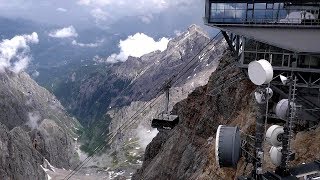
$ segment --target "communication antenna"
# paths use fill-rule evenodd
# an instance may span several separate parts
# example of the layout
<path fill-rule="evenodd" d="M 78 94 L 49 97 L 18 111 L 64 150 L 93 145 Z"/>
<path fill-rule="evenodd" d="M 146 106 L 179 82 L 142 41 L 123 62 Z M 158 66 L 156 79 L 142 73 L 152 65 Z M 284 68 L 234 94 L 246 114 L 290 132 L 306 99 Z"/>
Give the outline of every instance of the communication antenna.
<path fill-rule="evenodd" d="M 271 161 L 275 166 L 279 166 L 281 164 L 282 154 L 282 147 L 278 147 L 272 146 L 269 152 L 270 154 Z"/>
<path fill-rule="evenodd" d="M 286 77 L 282 75 L 280 75 L 280 79 L 283 84 L 283 85 L 287 85 L 287 84 L 289 81 L 290 80 Z"/>
<path fill-rule="evenodd" d="M 272 66 L 269 61 L 265 60 L 266 59 L 262 59 L 258 61 L 254 61 L 249 64 L 248 71 L 249 77 L 252 82 L 256 85 L 261 86 L 259 85 L 267 84 L 271 82 L 273 78 L 273 70 Z"/>
<path fill-rule="evenodd" d="M 266 112 L 266 105 L 273 95 L 273 90 L 265 85 L 269 84 L 273 78 L 273 69 L 271 63 L 263 59 L 258 61 L 254 61 L 249 64 L 248 74 L 250 79 L 255 85 L 259 86 L 254 94 L 256 100 L 259 106 L 260 111 L 257 115 L 256 122 L 256 133 L 254 138 L 255 144 L 251 146 L 254 150 L 254 154 L 251 158 L 253 159 L 254 167 L 253 176 L 257 179 L 262 176 L 263 149 L 262 145 L 264 140 L 265 120 L 262 115 Z M 242 146 L 241 142 L 247 143 L 241 140 L 239 129 L 238 127 L 231 127 L 220 125 L 217 130 L 216 137 L 215 151 L 217 165 L 220 167 L 236 167 L 241 156 L 243 151 L 244 155 L 250 156 L 250 152 L 244 147 L 240 147 Z M 268 134 L 270 134 L 269 139 L 273 140 L 275 135 L 273 135 L 278 133 L 278 129 L 276 132 L 273 131 Z M 280 142 L 274 141 L 279 144 Z"/>
<path fill-rule="evenodd" d="M 259 111 L 256 118 L 256 123 L 255 146 L 255 158 L 253 175 L 255 179 L 259 179 L 263 173 L 262 163 L 264 154 L 263 147 L 264 136 L 265 126 L 265 120 L 262 115 L 262 114 L 266 113 L 267 106 L 266 103 L 273 95 L 273 91 L 268 87 L 265 86 L 270 83 L 273 79 L 273 68 L 270 62 L 264 59 L 258 61 L 254 61 L 249 64 L 248 71 L 249 78 L 255 85 L 259 86 L 258 90 L 255 92 L 255 96 L 258 106 Z"/>
<path fill-rule="evenodd" d="M 284 130 L 282 126 L 276 125 L 271 126 L 267 131 L 266 136 L 266 141 L 268 141 L 270 145 L 275 146 L 273 147 L 278 147 L 282 145 L 282 142 Z"/>
<path fill-rule="evenodd" d="M 277 116 L 278 117 L 283 120 L 286 120 L 287 118 L 287 113 L 289 109 L 289 99 L 283 99 L 279 101 L 276 106 L 275 112 Z M 295 103 L 294 102 L 290 102 L 290 107 L 296 107 Z"/>
<path fill-rule="evenodd" d="M 216 137 L 215 149 L 216 159 L 216 164 L 220 167 L 231 167 L 236 168 L 241 156 L 241 141 L 240 132 L 238 127 L 231 127 L 220 125 L 217 130 Z"/>
<path fill-rule="evenodd" d="M 293 74 L 295 73 L 291 72 L 291 76 L 288 79 L 288 83 L 290 83 L 289 94 L 289 98 L 287 101 L 286 122 L 284 128 L 284 132 L 283 136 L 281 153 L 282 153 L 281 161 L 280 165 L 277 169 L 276 172 L 281 175 L 288 175 L 288 165 L 289 161 L 292 161 L 295 157 L 295 153 L 292 151 L 291 146 L 291 141 L 293 134 L 293 125 L 297 115 L 297 107 L 295 103 L 296 98 L 297 84 L 297 77 Z"/>

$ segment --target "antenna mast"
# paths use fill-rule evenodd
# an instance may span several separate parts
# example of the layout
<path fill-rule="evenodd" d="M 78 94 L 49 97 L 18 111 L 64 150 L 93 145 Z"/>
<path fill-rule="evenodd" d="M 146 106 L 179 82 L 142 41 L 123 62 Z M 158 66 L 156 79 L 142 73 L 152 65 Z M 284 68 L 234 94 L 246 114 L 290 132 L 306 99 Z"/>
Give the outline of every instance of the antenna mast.
<path fill-rule="evenodd" d="M 280 174 L 285 176 L 289 174 L 289 170 L 288 167 L 289 161 L 293 160 L 294 158 L 294 154 L 292 150 L 291 149 L 291 140 L 293 136 L 293 128 L 294 122 L 296 118 L 297 112 L 297 107 L 295 104 L 296 99 L 297 83 L 297 78 L 292 71 L 289 80 L 290 84 L 288 101 L 288 105 L 287 120 L 284 127 L 284 131 L 282 145 L 282 155 L 281 162 L 280 166 L 277 171 Z"/>

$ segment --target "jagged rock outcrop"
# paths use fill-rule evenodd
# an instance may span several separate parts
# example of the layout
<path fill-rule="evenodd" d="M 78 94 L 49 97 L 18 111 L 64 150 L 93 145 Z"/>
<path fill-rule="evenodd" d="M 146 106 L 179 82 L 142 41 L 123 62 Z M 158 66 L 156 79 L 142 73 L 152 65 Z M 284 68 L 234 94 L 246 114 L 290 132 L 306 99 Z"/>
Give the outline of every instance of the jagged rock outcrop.
<path fill-rule="evenodd" d="M 78 121 L 68 115 L 58 100 L 44 88 L 40 87 L 36 82 L 31 79 L 27 73 L 23 72 L 16 74 L 10 71 L 7 71 L 0 74 L 0 137 L 1 165 L 0 170 L 2 179 L 46 179 L 46 174 L 41 167 L 46 159 L 53 165 L 57 167 L 69 169 L 77 163 L 78 159 L 74 146 L 75 142 L 73 138 L 77 138 L 76 129 L 81 127 Z"/>
<path fill-rule="evenodd" d="M 29 135 L 22 128 L 18 127 L 15 128 L 10 131 L 2 124 L 0 124 L 0 179 L 5 180 L 15 179 L 19 180 L 28 179 L 41 180 L 46 179 L 46 175 L 44 171 L 40 166 L 44 161 L 43 156 L 32 146 L 32 142 Z"/>
<path fill-rule="evenodd" d="M 40 152 L 47 160 L 57 168 L 65 168 L 67 169 L 73 166 L 77 163 L 77 154 L 74 150 L 74 139 L 67 134 L 61 127 L 57 125 L 55 121 L 46 119 L 41 122 L 38 130 L 34 131 L 32 139 L 37 142 L 36 150 Z"/>
<path fill-rule="evenodd" d="M 45 118 L 54 120 L 65 130 L 72 135 L 76 135 L 73 132 L 79 124 L 76 119 L 71 118 L 66 112 L 61 104 L 57 99 L 57 98 L 44 88 L 40 86 L 33 80 L 32 80 L 28 74 L 24 72 L 18 74 L 9 71 L 0 74 L 0 99 L 1 97 L 0 106 L 0 121 L 10 129 L 13 129 L 14 127 L 21 126 L 28 124 L 33 129 L 37 127 L 41 122 Z M 34 121 L 29 121 L 31 119 Z"/>

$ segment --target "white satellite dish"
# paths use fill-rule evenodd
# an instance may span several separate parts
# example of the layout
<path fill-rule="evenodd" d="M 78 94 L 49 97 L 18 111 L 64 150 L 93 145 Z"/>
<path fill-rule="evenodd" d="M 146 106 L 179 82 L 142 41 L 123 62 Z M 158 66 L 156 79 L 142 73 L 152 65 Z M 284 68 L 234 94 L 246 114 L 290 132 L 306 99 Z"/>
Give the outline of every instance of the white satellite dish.
<path fill-rule="evenodd" d="M 282 152 L 281 154 L 282 147 L 276 147 L 272 146 L 269 152 L 270 153 L 271 161 L 275 166 L 279 166 L 281 164 Z"/>
<path fill-rule="evenodd" d="M 286 116 L 288 108 L 288 99 L 281 99 L 283 100 L 279 101 L 276 107 L 275 112 L 278 117 L 283 120 L 286 120 Z M 291 106 L 295 106 L 296 105 L 292 102 L 291 101 Z"/>
<path fill-rule="evenodd" d="M 282 81 L 283 85 L 286 85 L 288 82 L 289 81 L 288 78 L 282 75 L 280 75 L 281 83 Z"/>
<path fill-rule="evenodd" d="M 252 82 L 256 85 L 258 85 L 267 84 L 271 82 L 273 78 L 273 69 L 271 64 L 266 60 L 262 59 L 263 60 L 255 61 L 254 61 L 249 64 L 248 71 L 249 77 Z"/>
<path fill-rule="evenodd" d="M 267 131 L 266 136 L 266 140 L 273 146 L 277 147 L 281 146 L 282 142 L 282 136 L 284 132 L 284 130 L 282 126 L 276 125 L 274 125 L 270 127 Z"/>
<path fill-rule="evenodd" d="M 267 88 L 263 91 L 265 92 L 259 91 L 255 92 L 254 95 L 255 93 L 255 98 L 258 103 L 259 104 L 263 104 L 267 102 L 271 97 L 272 99 L 273 94 L 273 90 L 271 88 Z"/>

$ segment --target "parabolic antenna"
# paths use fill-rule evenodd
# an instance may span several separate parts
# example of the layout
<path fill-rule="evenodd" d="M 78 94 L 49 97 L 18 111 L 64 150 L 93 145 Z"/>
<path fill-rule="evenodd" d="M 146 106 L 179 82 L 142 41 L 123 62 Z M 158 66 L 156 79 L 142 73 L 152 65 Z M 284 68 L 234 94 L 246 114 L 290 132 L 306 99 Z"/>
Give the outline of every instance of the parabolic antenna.
<path fill-rule="evenodd" d="M 282 147 L 276 147 L 272 146 L 269 152 L 270 154 L 271 161 L 275 166 L 279 166 L 281 164 L 282 152 L 281 154 Z"/>
<path fill-rule="evenodd" d="M 286 118 L 286 116 L 288 108 L 288 99 L 281 99 L 283 100 L 279 101 L 276 107 L 275 112 L 278 117 L 283 120 L 287 119 Z M 292 101 L 290 105 L 292 106 L 296 106 L 295 105 Z"/>
<path fill-rule="evenodd" d="M 216 139 L 216 148 L 215 146 L 216 159 L 217 165 L 220 167 L 232 167 L 236 168 L 237 165 L 240 158 L 241 152 L 241 143 L 240 132 L 238 127 L 229 127 L 221 125 L 220 125 L 217 130 Z"/>
<path fill-rule="evenodd" d="M 284 86 L 285 85 L 288 83 L 289 79 L 286 77 L 282 75 L 280 75 L 280 79 Z"/>
<path fill-rule="evenodd" d="M 249 64 L 248 71 L 249 77 L 252 82 L 256 85 L 258 85 L 267 84 L 271 82 L 273 78 L 273 69 L 271 64 L 266 60 L 262 59 L 263 60 L 255 61 L 254 61 Z"/>
<path fill-rule="evenodd" d="M 281 146 L 282 142 L 282 136 L 284 132 L 284 130 L 282 126 L 276 125 L 274 125 L 270 127 L 267 131 L 266 135 L 266 139 L 272 146 L 277 147 Z"/>
<path fill-rule="evenodd" d="M 263 91 L 259 91 L 255 92 L 255 97 L 256 101 L 260 104 L 263 104 L 271 98 L 272 98 L 273 94 L 273 92 L 271 88 L 267 88 Z"/>

